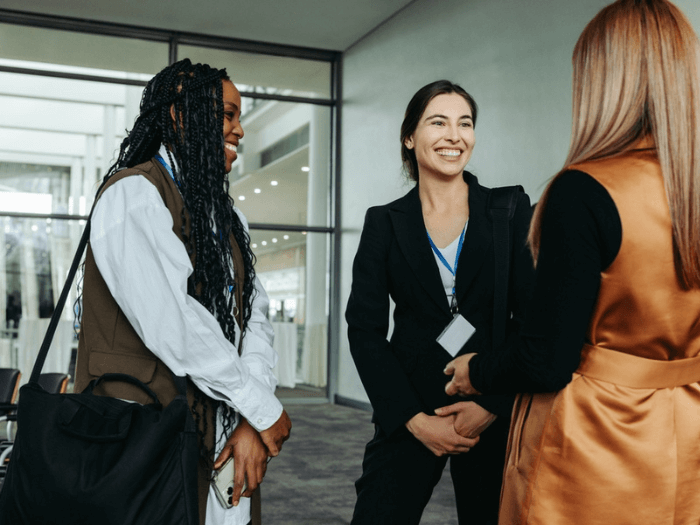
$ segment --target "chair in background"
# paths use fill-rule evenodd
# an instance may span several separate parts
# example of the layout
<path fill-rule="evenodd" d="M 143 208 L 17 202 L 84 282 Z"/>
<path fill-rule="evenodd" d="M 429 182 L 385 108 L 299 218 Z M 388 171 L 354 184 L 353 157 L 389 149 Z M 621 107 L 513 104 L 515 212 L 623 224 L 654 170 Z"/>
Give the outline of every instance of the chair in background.
<path fill-rule="evenodd" d="M 6 368 L 0 368 L 0 422 L 7 422 L 6 433 L 6 438 L 10 440 L 11 434 L 11 427 L 15 419 L 16 406 L 15 402 L 17 397 L 20 382 L 21 374 L 18 369 Z"/>
<path fill-rule="evenodd" d="M 70 378 L 70 374 L 60 373 L 44 373 L 39 375 L 38 383 L 46 392 L 51 393 L 62 394 L 66 393 Z"/>
<path fill-rule="evenodd" d="M 15 402 L 18 391 L 21 374 L 18 369 L 8 368 L 0 368 L 0 404 L 12 404 Z"/>
<path fill-rule="evenodd" d="M 7 464 L 12 448 L 12 426 L 16 418 L 16 400 L 20 382 L 21 374 L 18 369 L 4 368 L 0 368 L 0 422 L 7 422 L 5 441 L 0 441 L 0 488 L 4 479 Z"/>

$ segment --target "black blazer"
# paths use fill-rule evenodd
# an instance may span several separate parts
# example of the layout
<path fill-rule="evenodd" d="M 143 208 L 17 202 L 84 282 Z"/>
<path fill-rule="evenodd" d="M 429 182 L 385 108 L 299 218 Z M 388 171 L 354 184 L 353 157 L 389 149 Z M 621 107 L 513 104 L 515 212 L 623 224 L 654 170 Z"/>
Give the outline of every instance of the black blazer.
<path fill-rule="evenodd" d="M 449 378 L 442 372 L 452 357 L 435 340 L 452 318 L 437 264 L 427 237 L 417 186 L 405 196 L 391 203 L 368 209 L 353 269 L 353 282 L 346 313 L 350 349 L 360 376 L 374 409 L 374 419 L 388 436 L 402 427 L 418 412 L 432 414 L 434 409 L 465 399 L 446 395 L 444 389 Z M 458 354 L 492 351 L 494 261 L 492 225 L 487 208 L 489 189 L 479 185 L 476 177 L 465 170 L 463 177 L 469 188 L 469 222 L 457 270 L 456 293 L 460 311 L 477 330 Z M 529 198 L 521 192 L 510 226 L 511 261 L 509 290 L 507 331 L 513 333 L 521 324 L 534 279 L 533 263 L 526 241 L 531 213 Z M 468 397 L 498 416 L 510 417 L 513 396 L 481 395 Z M 395 302 L 394 329 L 388 342 L 390 298 Z"/>

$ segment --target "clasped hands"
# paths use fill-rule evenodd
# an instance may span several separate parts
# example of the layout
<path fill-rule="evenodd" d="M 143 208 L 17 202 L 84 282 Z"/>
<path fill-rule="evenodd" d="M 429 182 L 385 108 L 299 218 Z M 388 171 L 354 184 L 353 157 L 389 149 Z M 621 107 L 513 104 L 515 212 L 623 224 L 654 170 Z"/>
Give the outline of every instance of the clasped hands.
<path fill-rule="evenodd" d="M 237 506 L 241 497 L 250 497 L 263 480 L 269 459 L 278 455 L 284 442 L 289 438 L 291 427 L 291 422 L 285 410 L 274 424 L 269 428 L 260 432 L 251 426 L 246 419 L 242 417 L 240 422 L 231 434 L 214 464 L 214 470 L 219 469 L 232 454 L 234 458 L 234 484 L 232 496 L 233 505 Z M 245 492 L 241 491 L 245 481 L 247 485 Z"/>
<path fill-rule="evenodd" d="M 474 402 L 468 401 L 461 401 L 435 410 L 435 416 L 430 416 L 424 413 L 417 414 L 406 423 L 408 430 L 437 456 L 468 452 L 479 440 L 479 436 L 497 417 Z M 446 391 L 449 395 L 460 394 L 468 395 L 478 393 L 472 386 L 469 377 L 469 368 L 468 363 L 475 354 L 467 354 L 457 358 L 449 363 L 445 369 L 445 374 L 454 376 L 446 385 Z"/>

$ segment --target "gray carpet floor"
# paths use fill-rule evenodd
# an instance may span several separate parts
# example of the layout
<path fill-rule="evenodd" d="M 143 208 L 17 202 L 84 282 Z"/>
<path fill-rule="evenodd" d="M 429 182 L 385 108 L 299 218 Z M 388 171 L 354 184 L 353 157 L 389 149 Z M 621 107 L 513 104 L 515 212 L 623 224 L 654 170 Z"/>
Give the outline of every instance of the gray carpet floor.
<path fill-rule="evenodd" d="M 369 412 L 337 405 L 321 404 L 297 405 L 287 404 L 285 407 L 293 423 L 290 439 L 286 442 L 280 455 L 269 463 L 267 474 L 262 485 L 262 511 L 263 525 L 338 525 L 350 523 L 355 501 L 354 481 L 361 475 L 361 463 L 365 445 L 373 436 L 373 426 L 370 421 L 371 416 Z M 423 515 L 420 525 L 457 525 L 454 495 L 447 467 Z"/>

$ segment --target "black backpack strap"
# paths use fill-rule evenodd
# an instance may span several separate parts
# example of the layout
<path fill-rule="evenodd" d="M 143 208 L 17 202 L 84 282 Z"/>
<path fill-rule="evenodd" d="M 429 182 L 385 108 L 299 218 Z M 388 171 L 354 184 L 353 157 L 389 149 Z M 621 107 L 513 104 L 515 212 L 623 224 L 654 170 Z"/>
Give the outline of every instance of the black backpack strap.
<path fill-rule="evenodd" d="M 507 317 L 507 307 L 510 257 L 509 224 L 514 214 L 519 194 L 525 191 L 521 185 L 493 188 L 490 193 L 488 205 L 489 215 L 492 222 L 494 250 L 495 271 L 494 294 L 493 330 L 492 339 L 494 349 L 501 345 L 505 339 L 505 333 Z"/>

